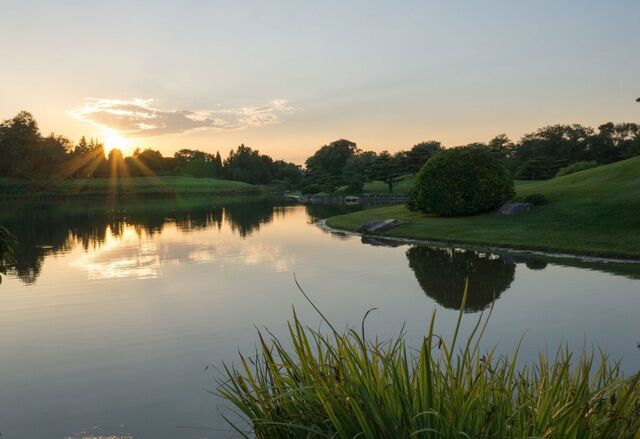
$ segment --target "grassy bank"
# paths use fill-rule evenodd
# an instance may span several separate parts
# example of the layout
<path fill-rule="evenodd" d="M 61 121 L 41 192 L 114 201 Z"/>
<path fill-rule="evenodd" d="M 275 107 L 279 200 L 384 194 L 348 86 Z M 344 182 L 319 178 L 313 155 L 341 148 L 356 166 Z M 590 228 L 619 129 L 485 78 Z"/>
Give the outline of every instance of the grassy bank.
<path fill-rule="evenodd" d="M 409 222 L 385 233 L 386 236 L 486 245 L 491 245 L 602 256 L 640 258 L 640 157 L 545 181 L 529 182 L 518 182 L 516 186 L 517 199 L 535 193 L 544 194 L 550 202 L 535 207 L 529 212 L 511 216 L 504 216 L 492 213 L 468 217 L 442 218 L 411 212 L 403 206 L 393 206 L 366 210 L 346 215 L 329 218 L 327 222 L 332 227 L 355 231 L 363 224 L 376 219 L 395 218 Z"/>
<path fill-rule="evenodd" d="M 162 176 L 160 177 L 137 177 L 110 179 L 106 178 L 65 180 L 52 182 L 19 180 L 15 179 L 0 179 L 0 198 L 37 198 L 42 199 L 57 198 L 159 197 L 166 198 L 193 196 L 227 195 L 255 193 L 262 191 L 259 187 L 242 182 L 209 178 L 199 178 L 176 176 Z"/>
<path fill-rule="evenodd" d="M 417 350 L 406 346 L 402 336 L 392 340 L 372 342 L 365 338 L 363 321 L 361 329 L 339 333 L 325 320 L 332 332 L 326 335 L 304 326 L 295 316 L 289 327 L 290 338 L 285 342 L 267 334 L 260 336 L 260 347 L 254 358 L 241 357 L 239 369 L 225 367 L 225 374 L 219 393 L 245 416 L 253 431 L 244 437 L 271 438 L 429 438 L 556 438 L 561 439 L 636 438 L 640 427 L 638 380 L 640 374 L 626 380 L 619 372 L 617 364 L 610 362 L 603 353 L 596 361 L 589 353 L 573 356 L 566 347 L 559 349 L 555 357 L 547 358 L 543 353 L 535 364 L 517 367 L 517 350 L 511 358 L 498 357 L 491 352 L 481 352 L 479 346 L 487 321 L 481 315 L 469 339 L 456 342 L 463 312 L 449 344 L 434 331 L 435 312 L 426 336 Z"/>

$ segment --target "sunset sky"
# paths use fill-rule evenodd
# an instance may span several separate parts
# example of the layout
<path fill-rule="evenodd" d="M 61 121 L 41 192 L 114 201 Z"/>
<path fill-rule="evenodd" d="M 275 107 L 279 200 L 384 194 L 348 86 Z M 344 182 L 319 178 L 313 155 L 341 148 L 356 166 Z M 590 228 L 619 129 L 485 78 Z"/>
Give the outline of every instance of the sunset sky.
<path fill-rule="evenodd" d="M 6 119 L 23 109 L 33 113 L 44 133 L 55 131 L 76 141 L 82 135 L 104 138 L 108 147 L 153 147 L 168 155 L 185 146 L 224 154 L 241 142 L 276 157 L 301 163 L 318 147 L 338 138 L 348 138 L 364 149 L 405 149 L 422 140 L 437 139 L 449 146 L 488 139 L 502 132 L 517 140 L 522 134 L 551 123 L 579 123 L 596 126 L 603 122 L 640 121 L 640 67 L 640 4 L 637 0 L 595 1 L 260 1 L 57 1 L 0 1 L 0 119 Z"/>

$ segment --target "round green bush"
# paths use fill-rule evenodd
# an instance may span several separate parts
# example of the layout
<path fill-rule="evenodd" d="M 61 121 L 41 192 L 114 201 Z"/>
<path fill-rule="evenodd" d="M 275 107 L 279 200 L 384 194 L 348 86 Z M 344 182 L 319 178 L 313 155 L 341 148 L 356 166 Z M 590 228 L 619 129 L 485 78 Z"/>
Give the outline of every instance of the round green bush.
<path fill-rule="evenodd" d="M 446 150 L 428 160 L 418 174 L 408 199 L 408 206 L 411 210 L 443 216 L 451 216 L 470 215 L 495 209 L 505 202 L 513 198 L 515 194 L 513 180 L 508 170 L 487 151 L 479 147 L 460 147 Z"/>

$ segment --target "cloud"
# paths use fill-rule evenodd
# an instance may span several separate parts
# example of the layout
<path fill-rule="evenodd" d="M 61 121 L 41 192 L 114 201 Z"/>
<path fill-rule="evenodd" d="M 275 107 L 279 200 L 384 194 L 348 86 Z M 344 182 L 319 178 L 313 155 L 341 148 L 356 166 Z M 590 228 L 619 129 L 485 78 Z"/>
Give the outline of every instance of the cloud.
<path fill-rule="evenodd" d="M 93 98 L 87 98 L 83 106 L 69 111 L 74 118 L 99 126 L 113 129 L 124 135 L 131 137 L 148 137 L 182 133 L 195 130 L 236 130 L 252 127 L 276 124 L 280 122 L 280 115 L 295 111 L 284 99 L 274 100 L 264 105 L 252 107 L 244 107 L 206 111 L 172 110 L 166 111 L 155 108 L 156 101 L 152 99 L 138 99 L 124 100 Z"/>

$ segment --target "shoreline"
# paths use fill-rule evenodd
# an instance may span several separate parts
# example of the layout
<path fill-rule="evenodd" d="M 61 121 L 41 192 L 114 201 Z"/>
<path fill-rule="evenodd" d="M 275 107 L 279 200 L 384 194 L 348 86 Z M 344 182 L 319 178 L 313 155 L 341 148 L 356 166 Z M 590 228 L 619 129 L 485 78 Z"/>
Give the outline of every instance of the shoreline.
<path fill-rule="evenodd" d="M 0 179 L 0 201 L 43 201 L 76 200 L 80 201 L 93 200 L 132 199 L 172 199 L 194 197 L 233 196 L 265 193 L 265 187 L 232 180 L 209 178 L 200 178 L 185 176 L 157 176 L 155 177 L 124 177 L 116 179 L 102 178 L 88 179 L 40 180 Z"/>
<path fill-rule="evenodd" d="M 138 191 L 128 192 L 100 192 L 92 193 L 88 192 L 68 193 L 59 193 L 37 192 L 12 195 L 0 194 L 0 201 L 67 201 L 114 200 L 154 199 L 163 200 L 174 200 L 182 198 L 203 198 L 215 196 L 242 196 L 259 195 L 266 192 L 261 189 L 252 189 L 250 190 L 228 190 L 210 191 L 160 192 L 155 191 L 145 192 Z"/>
<path fill-rule="evenodd" d="M 640 264 L 640 258 L 627 258 L 587 255 L 587 254 L 557 252 L 552 250 L 545 250 L 504 245 L 479 244 L 475 244 L 463 241 L 452 241 L 388 236 L 375 234 L 364 234 L 359 232 L 333 227 L 326 222 L 329 218 L 316 221 L 315 224 L 320 228 L 329 232 L 338 234 L 358 236 L 369 236 L 381 240 L 405 244 L 432 245 L 451 248 L 464 248 L 474 250 L 482 250 L 496 252 L 533 255 L 542 256 L 554 259 L 565 259 L 578 260 L 586 262 L 593 262 L 622 264 Z"/>

